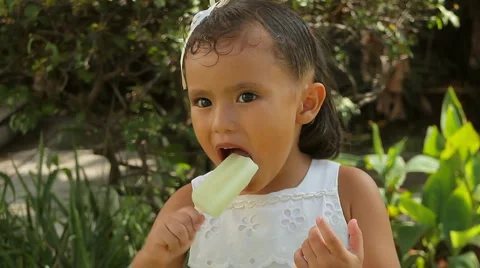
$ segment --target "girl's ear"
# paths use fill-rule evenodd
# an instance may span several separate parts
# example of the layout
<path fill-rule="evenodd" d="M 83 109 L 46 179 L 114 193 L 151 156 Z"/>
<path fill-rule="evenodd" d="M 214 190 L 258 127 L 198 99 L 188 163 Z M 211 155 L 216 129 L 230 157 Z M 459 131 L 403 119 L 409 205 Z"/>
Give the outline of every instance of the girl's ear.
<path fill-rule="evenodd" d="M 301 102 L 297 111 L 297 118 L 296 122 L 302 125 L 307 124 L 313 121 L 317 115 L 321 108 L 325 99 L 326 95 L 326 89 L 322 83 L 313 83 L 308 86 L 304 91 L 301 97 Z"/>

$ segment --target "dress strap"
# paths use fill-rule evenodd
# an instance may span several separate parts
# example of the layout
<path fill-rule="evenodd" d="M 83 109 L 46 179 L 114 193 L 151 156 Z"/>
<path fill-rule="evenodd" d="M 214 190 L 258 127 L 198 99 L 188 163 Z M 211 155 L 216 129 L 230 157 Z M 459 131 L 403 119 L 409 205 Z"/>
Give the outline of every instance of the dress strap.
<path fill-rule="evenodd" d="M 310 169 L 301 185 L 300 191 L 310 192 L 312 191 L 333 190 L 337 190 L 338 186 L 338 176 L 340 164 L 336 162 L 329 160 L 325 160 L 313 159 Z"/>

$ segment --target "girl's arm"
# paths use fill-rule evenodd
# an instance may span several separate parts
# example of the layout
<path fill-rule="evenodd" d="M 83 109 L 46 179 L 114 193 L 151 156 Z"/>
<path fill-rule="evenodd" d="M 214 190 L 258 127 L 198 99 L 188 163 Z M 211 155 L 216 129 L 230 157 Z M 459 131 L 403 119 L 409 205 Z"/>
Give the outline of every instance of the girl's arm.
<path fill-rule="evenodd" d="M 339 193 L 341 200 L 342 206 L 346 220 L 356 219 L 363 235 L 364 260 L 363 267 L 374 268 L 390 268 L 401 267 L 398 258 L 395 246 L 391 227 L 387 211 L 376 184 L 370 176 L 362 170 L 352 167 L 347 167 L 341 166 L 339 172 Z"/>
<path fill-rule="evenodd" d="M 175 192 L 169 199 L 162 208 L 153 226 L 150 234 L 152 241 L 157 239 L 160 240 L 160 233 L 155 231 L 157 224 L 161 224 L 172 215 L 187 207 L 193 207 L 193 202 L 191 198 L 192 192 L 192 187 L 190 183 Z M 136 268 L 150 267 L 169 268 L 183 268 L 186 257 L 186 253 L 179 256 L 174 259 L 169 261 L 168 264 L 163 264 L 163 260 L 160 256 L 162 252 L 158 250 L 148 250 L 144 247 L 133 260 L 131 267 Z"/>

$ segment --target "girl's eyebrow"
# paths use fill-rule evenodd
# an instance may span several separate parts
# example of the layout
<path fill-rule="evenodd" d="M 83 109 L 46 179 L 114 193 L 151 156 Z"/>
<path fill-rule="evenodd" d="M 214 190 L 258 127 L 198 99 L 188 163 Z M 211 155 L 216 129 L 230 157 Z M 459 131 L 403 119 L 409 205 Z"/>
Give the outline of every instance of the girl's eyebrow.
<path fill-rule="evenodd" d="M 231 91 L 236 92 L 241 90 L 250 89 L 255 89 L 262 88 L 262 87 L 259 83 L 253 82 L 240 82 L 233 86 L 226 88 L 226 91 Z"/>
<path fill-rule="evenodd" d="M 249 89 L 253 89 L 251 90 L 262 88 L 262 85 L 258 83 L 254 82 L 240 82 L 233 86 L 230 86 L 224 89 L 225 92 L 237 92 L 241 90 Z M 212 90 L 203 89 L 191 88 L 193 89 L 189 89 L 190 93 L 193 94 L 205 94 Z"/>

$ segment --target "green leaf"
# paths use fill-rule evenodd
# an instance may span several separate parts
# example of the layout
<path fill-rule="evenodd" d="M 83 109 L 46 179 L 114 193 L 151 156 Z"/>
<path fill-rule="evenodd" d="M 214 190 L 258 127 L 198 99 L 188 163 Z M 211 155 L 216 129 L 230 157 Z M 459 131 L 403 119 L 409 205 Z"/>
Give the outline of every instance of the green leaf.
<path fill-rule="evenodd" d="M 34 4 L 27 4 L 24 10 L 24 15 L 28 18 L 32 20 L 36 19 L 41 10 L 40 7 Z"/>
<path fill-rule="evenodd" d="M 405 163 L 402 157 L 399 156 L 394 159 L 396 160 L 390 170 L 384 175 L 385 177 L 385 183 L 387 187 L 397 189 L 402 186 L 406 178 Z"/>
<path fill-rule="evenodd" d="M 0 208 L 2 203 L 2 201 L 6 201 L 5 199 L 6 193 L 9 187 L 10 187 L 11 190 L 13 195 L 13 199 L 15 199 L 16 194 L 14 184 L 13 184 L 11 179 L 9 176 L 2 172 L 0 172 L 0 180 L 4 179 L 2 184 L 3 186 L 2 194 L 0 200 Z"/>
<path fill-rule="evenodd" d="M 445 204 L 448 198 L 454 190 L 456 186 L 455 165 L 454 161 L 450 160 L 450 161 L 440 161 L 440 167 L 437 172 L 429 176 L 423 188 L 422 203 L 427 207 L 433 211 L 440 219 L 444 212 Z"/>
<path fill-rule="evenodd" d="M 453 248 L 458 251 L 460 250 L 475 239 L 480 237 L 480 224 L 469 229 L 462 231 L 451 231 L 450 234 L 451 243 Z"/>
<path fill-rule="evenodd" d="M 416 251 L 415 253 L 411 254 L 410 253 L 405 255 L 404 256 L 401 261 L 401 267 L 407 267 L 424 268 L 425 266 L 425 255 L 426 255 L 424 251 Z"/>
<path fill-rule="evenodd" d="M 374 170 L 380 175 L 382 180 L 386 180 L 385 179 L 383 175 L 386 168 L 386 164 L 387 160 L 386 156 L 381 157 L 375 154 L 369 154 L 371 155 L 366 155 L 364 158 L 365 163 L 365 167 L 370 170 Z"/>
<path fill-rule="evenodd" d="M 435 226 L 436 216 L 434 212 L 428 208 L 408 197 L 402 196 L 399 201 L 399 207 L 400 211 L 426 227 L 431 227 Z"/>
<path fill-rule="evenodd" d="M 477 236 L 473 238 L 467 243 L 473 245 L 479 248 L 480 248 L 480 236 Z"/>
<path fill-rule="evenodd" d="M 469 156 L 475 153 L 479 150 L 480 146 L 480 138 L 478 134 L 475 130 L 472 124 L 470 123 L 465 124 L 448 138 L 445 149 L 442 153 L 441 156 L 442 159 L 447 159 L 452 157 L 456 153 L 454 152 L 459 152 L 462 160 L 466 161 Z"/>
<path fill-rule="evenodd" d="M 343 165 L 349 166 L 360 167 L 364 165 L 364 160 L 362 156 L 353 155 L 353 154 L 340 153 L 338 157 L 334 160 L 337 162 Z"/>
<path fill-rule="evenodd" d="M 456 28 L 458 28 L 460 25 L 460 20 L 458 16 L 452 11 L 445 8 L 445 6 L 439 4 L 437 7 L 441 12 L 444 17 L 444 21 L 443 22 L 444 24 L 448 24 L 448 22 L 452 23 L 452 25 Z"/>
<path fill-rule="evenodd" d="M 473 191 L 473 195 L 472 196 L 475 201 L 480 202 L 480 184 L 477 184 Z"/>
<path fill-rule="evenodd" d="M 469 252 L 462 255 L 457 256 L 453 256 L 448 259 L 448 267 L 463 268 L 476 268 L 480 267 L 480 264 L 474 252 Z"/>
<path fill-rule="evenodd" d="M 154 0 L 154 4 L 156 8 L 160 8 L 165 7 L 166 3 L 166 0 Z"/>
<path fill-rule="evenodd" d="M 443 224 L 444 230 L 447 237 L 450 237 L 450 231 L 460 231 L 465 230 L 471 227 L 473 219 L 473 207 L 471 197 L 468 189 L 465 183 L 461 182 L 458 186 L 450 196 L 445 204 L 445 211 L 441 220 Z"/>
<path fill-rule="evenodd" d="M 413 248 L 413 247 L 421 238 L 425 234 L 428 229 L 428 227 L 424 225 L 411 223 L 407 222 L 403 222 L 392 226 L 394 230 L 395 240 L 399 248 L 402 255 L 407 254 L 409 250 Z"/>
<path fill-rule="evenodd" d="M 453 105 L 449 104 L 447 107 L 446 114 L 445 128 L 443 129 L 443 133 L 444 135 L 447 139 L 454 134 L 457 130 L 461 128 L 462 124 L 462 123 L 458 117 L 456 116 L 455 111 Z"/>
<path fill-rule="evenodd" d="M 406 172 L 421 172 L 429 174 L 433 174 L 433 173 L 437 172 L 440 166 L 439 160 L 436 159 L 432 157 L 425 155 L 417 155 L 412 158 L 407 162 L 406 167 Z"/>
<path fill-rule="evenodd" d="M 379 187 L 379 189 L 380 195 L 385 205 L 386 203 L 387 205 L 388 201 L 386 195 L 386 193 L 385 188 L 381 187 Z"/>
<path fill-rule="evenodd" d="M 476 153 L 465 165 L 465 176 L 468 183 L 469 189 L 474 189 L 474 191 L 477 186 L 480 186 L 480 154 Z M 478 189 L 479 193 L 479 199 L 480 197 L 480 188 Z"/>
<path fill-rule="evenodd" d="M 430 126 L 427 130 L 425 140 L 424 139 L 423 152 L 424 154 L 432 157 L 439 158 L 444 148 L 445 144 L 445 140 L 444 138 L 436 126 Z"/>
<path fill-rule="evenodd" d="M 385 175 L 388 174 L 391 169 L 397 164 L 399 155 L 401 154 L 404 148 L 406 142 L 406 138 L 404 138 L 393 146 L 388 149 L 387 160 L 385 172 Z"/>
<path fill-rule="evenodd" d="M 442 105 L 440 123 L 443 135 L 447 138 L 454 134 L 466 121 L 466 118 L 464 113 L 463 108 L 455 93 L 453 88 L 449 87 L 447 92 L 444 97 Z"/>
<path fill-rule="evenodd" d="M 59 53 L 58 49 L 56 45 L 52 43 L 47 43 L 45 46 L 45 50 L 50 51 L 51 53 L 50 58 L 51 58 L 53 62 L 58 62 L 60 60 Z"/>
<path fill-rule="evenodd" d="M 380 135 L 379 129 L 377 124 L 371 121 L 369 123 L 372 129 L 373 143 L 374 150 L 377 156 L 381 159 L 382 159 L 385 153 L 383 147 L 382 141 Z"/>

